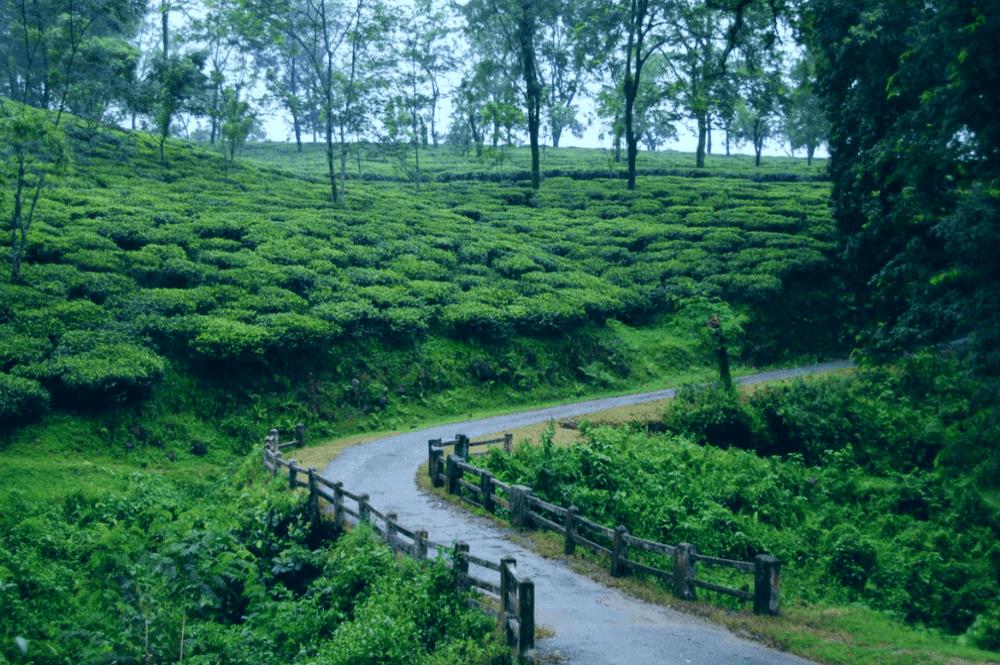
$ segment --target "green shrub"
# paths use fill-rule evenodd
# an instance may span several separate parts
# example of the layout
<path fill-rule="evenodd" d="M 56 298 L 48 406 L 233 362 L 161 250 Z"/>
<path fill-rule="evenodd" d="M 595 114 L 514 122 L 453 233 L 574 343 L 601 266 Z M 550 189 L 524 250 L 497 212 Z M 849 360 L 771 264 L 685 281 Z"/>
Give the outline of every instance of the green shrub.
<path fill-rule="evenodd" d="M 996 442 L 982 440 L 978 427 L 993 405 L 969 409 L 969 397 L 978 387 L 961 372 L 962 363 L 918 356 L 896 367 L 861 370 L 848 376 L 830 376 L 759 389 L 746 396 L 712 388 L 684 389 L 653 429 L 667 429 L 672 435 L 650 435 L 637 427 L 593 428 L 583 425 L 586 441 L 565 449 L 549 445 L 544 435 L 540 445 L 519 445 L 511 455 L 492 451 L 485 463 L 505 482 L 531 485 L 543 499 L 580 508 L 582 514 L 609 527 L 623 523 L 633 534 L 666 543 L 693 542 L 705 554 L 745 560 L 765 551 L 783 560 L 783 599 L 834 604 L 859 601 L 909 622 L 946 630 L 981 645 L 996 644 L 996 598 L 1000 593 L 1000 522 L 991 488 L 996 479 L 987 474 L 997 455 Z"/>
<path fill-rule="evenodd" d="M 13 326 L 9 325 L 0 325 L 0 371 L 9 371 L 11 367 L 17 364 L 29 364 L 39 361 L 44 358 L 52 347 L 50 341 L 45 337 L 27 334 L 20 332 Z"/>
<path fill-rule="evenodd" d="M 272 336 L 268 329 L 260 325 L 246 323 L 230 318 L 224 318 L 220 316 L 188 316 L 188 328 L 193 336 L 190 344 L 193 351 L 205 357 L 215 360 L 247 360 L 261 357 Z"/>
<path fill-rule="evenodd" d="M 139 397 L 163 376 L 167 363 L 151 350 L 136 343 L 123 335 L 111 333 L 101 334 L 90 331 L 72 331 L 65 334 L 50 358 L 33 371 L 36 376 L 43 375 L 47 383 L 53 384 L 69 395 L 88 397 L 102 397 L 114 399 L 128 399 Z"/>
<path fill-rule="evenodd" d="M 665 420 L 671 429 L 688 435 L 698 442 L 723 447 L 733 446 L 749 450 L 767 450 L 769 436 L 759 415 L 745 403 L 738 393 L 715 386 L 685 386 L 679 392 L 676 400 L 670 404 Z"/>
<path fill-rule="evenodd" d="M 980 614 L 966 632 L 967 639 L 980 648 L 995 651 L 1000 651 L 1000 604 L 994 604 L 987 610 Z"/>
<path fill-rule="evenodd" d="M 30 420 L 45 412 L 48 408 L 50 399 L 48 393 L 37 381 L 0 372 L 0 422 L 12 423 Z"/>
<path fill-rule="evenodd" d="M 877 554 L 875 546 L 854 526 L 847 524 L 840 524 L 828 534 L 826 548 L 830 556 L 829 571 L 835 580 L 844 586 L 857 591 L 863 590 L 869 579 L 877 574 Z"/>

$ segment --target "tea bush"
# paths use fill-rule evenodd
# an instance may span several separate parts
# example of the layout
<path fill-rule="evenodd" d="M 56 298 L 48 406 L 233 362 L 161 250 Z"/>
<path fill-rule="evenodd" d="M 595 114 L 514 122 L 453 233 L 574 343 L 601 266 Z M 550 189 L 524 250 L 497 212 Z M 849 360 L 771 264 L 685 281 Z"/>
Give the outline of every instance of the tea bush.
<path fill-rule="evenodd" d="M 262 146 L 249 151 L 254 162 L 221 170 L 218 156 L 183 142 L 169 143 L 169 167 L 159 161 L 155 141 L 143 133 L 106 132 L 109 139 L 75 146 L 83 158 L 41 198 L 22 285 L 4 285 L 0 306 L 0 367 L 9 373 L 35 377 L 67 398 L 92 399 L 98 392 L 121 402 L 140 394 L 163 373 L 162 362 L 209 377 L 222 365 L 241 368 L 244 384 L 259 391 L 270 376 L 307 365 L 312 354 L 340 355 L 359 338 L 377 335 L 390 345 L 406 346 L 444 337 L 502 350 L 507 341 L 526 336 L 552 346 L 612 319 L 642 326 L 692 294 L 724 298 L 753 317 L 747 358 L 773 361 L 780 353 L 825 352 L 837 347 L 839 322 L 829 300 L 812 307 L 809 296 L 830 285 L 833 226 L 827 208 L 828 184 L 814 179 L 819 172 L 792 160 L 776 160 L 766 168 L 783 181 L 762 183 L 742 159 L 712 159 L 707 178 L 668 171 L 683 162 L 678 156 L 652 155 L 640 190 L 626 193 L 620 181 L 596 175 L 600 152 L 551 150 L 545 154 L 554 174 L 535 195 L 508 179 L 484 178 L 475 165 L 444 150 L 432 151 L 427 172 L 444 176 L 419 188 L 389 180 L 352 180 L 344 206 L 330 206 L 312 150 L 295 159 L 293 147 Z M 118 346 L 105 355 L 61 339 L 70 333 L 85 336 L 114 330 Z M 618 374 L 587 361 L 558 373 L 582 382 Z M 327 372 L 324 381 L 336 387 L 352 377 Z M 112 356 L 134 360 L 138 369 L 133 377 Z M 378 173 L 385 165 L 378 158 L 361 165 Z M 100 363 L 118 364 L 101 376 Z"/>
<path fill-rule="evenodd" d="M 49 394 L 37 381 L 0 372 L 0 423 L 10 424 L 30 419 L 45 412 L 49 406 L 50 398 Z"/>

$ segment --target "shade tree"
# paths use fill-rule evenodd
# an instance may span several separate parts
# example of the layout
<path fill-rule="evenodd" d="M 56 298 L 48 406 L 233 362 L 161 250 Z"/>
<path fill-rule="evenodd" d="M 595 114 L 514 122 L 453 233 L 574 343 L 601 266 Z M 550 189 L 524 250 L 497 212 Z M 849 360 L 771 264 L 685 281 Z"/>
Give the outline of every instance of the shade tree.
<path fill-rule="evenodd" d="M 0 197 L 0 211 L 10 238 L 9 260 L 11 283 L 18 283 L 21 279 L 21 268 L 26 255 L 30 230 L 33 224 L 41 195 L 53 176 L 65 170 L 69 163 L 70 155 L 64 132 L 49 113 L 26 105 L 6 102 L 0 99 Z"/>
<path fill-rule="evenodd" d="M 806 151 L 807 163 L 811 165 L 817 148 L 825 142 L 829 131 L 829 123 L 820 98 L 815 89 L 815 60 L 807 55 L 794 63 L 790 73 L 790 87 L 782 109 L 782 133 L 793 151 L 802 149 Z"/>

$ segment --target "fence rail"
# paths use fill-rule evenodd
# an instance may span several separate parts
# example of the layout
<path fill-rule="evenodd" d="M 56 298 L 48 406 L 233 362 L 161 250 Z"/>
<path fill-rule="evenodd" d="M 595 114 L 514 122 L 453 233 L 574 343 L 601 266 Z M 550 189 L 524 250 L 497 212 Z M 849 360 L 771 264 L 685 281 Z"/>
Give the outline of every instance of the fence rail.
<path fill-rule="evenodd" d="M 677 597 L 694 601 L 697 588 L 753 602 L 754 613 L 775 615 L 779 613 L 781 561 L 767 554 L 758 554 L 752 562 L 735 560 L 700 554 L 694 544 L 684 543 L 673 545 L 633 536 L 622 524 L 612 529 L 580 516 L 575 506 L 565 507 L 547 502 L 534 495 L 531 487 L 512 485 L 498 480 L 488 471 L 470 463 L 470 449 L 503 441 L 506 450 L 510 451 L 511 435 L 475 442 L 458 433 L 452 441 L 432 440 L 428 441 L 428 472 L 434 487 L 445 487 L 449 492 L 494 514 L 498 506 L 507 512 L 511 525 L 518 528 L 537 527 L 563 535 L 565 554 L 573 554 L 577 545 L 610 557 L 611 576 L 623 576 L 633 573 L 645 574 L 663 581 Z M 754 591 L 734 588 L 697 578 L 697 564 L 723 568 L 754 575 Z M 446 454 L 446 447 L 454 447 L 454 453 Z M 637 560 L 634 553 L 639 553 L 642 560 Z"/>
<path fill-rule="evenodd" d="M 497 617 L 500 628 L 519 660 L 534 661 L 534 584 L 531 579 L 518 574 L 515 559 L 507 557 L 495 562 L 471 554 L 467 543 L 458 540 L 453 548 L 429 540 L 427 530 L 416 530 L 401 525 L 395 513 L 382 513 L 372 506 L 368 494 L 356 494 L 344 489 L 342 482 L 325 479 L 313 468 L 301 468 L 295 459 L 285 459 L 282 455 L 282 448 L 305 445 L 305 427 L 298 424 L 293 441 L 281 442 L 277 429 L 272 429 L 265 438 L 262 464 L 274 477 L 286 471 L 289 489 L 308 489 L 311 519 L 318 521 L 323 513 L 331 516 L 334 526 L 339 529 L 348 524 L 367 523 L 395 551 L 418 560 L 434 559 L 443 554 L 452 553 L 451 567 L 454 572 L 457 591 L 463 591 L 472 588 L 498 601 L 501 608 L 498 613 L 489 603 L 479 603 L 487 612 Z M 485 579 L 469 572 L 470 566 L 500 574 L 498 580 Z M 481 488 L 462 480 L 470 492 Z M 473 475 L 477 468 L 467 465 Z M 324 509 L 320 503 L 321 499 L 328 505 Z"/>

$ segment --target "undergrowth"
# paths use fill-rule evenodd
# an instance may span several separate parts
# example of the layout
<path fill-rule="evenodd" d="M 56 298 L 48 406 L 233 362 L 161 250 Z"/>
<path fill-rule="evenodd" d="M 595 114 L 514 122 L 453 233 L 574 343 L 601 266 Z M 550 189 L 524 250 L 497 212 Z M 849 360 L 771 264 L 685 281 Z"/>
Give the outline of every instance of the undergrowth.
<path fill-rule="evenodd" d="M 997 497 L 997 417 L 995 406 L 976 401 L 976 383 L 964 375 L 961 363 L 922 354 L 896 367 L 874 368 L 846 376 L 833 376 L 757 390 L 745 396 L 719 389 L 696 388 L 685 391 L 670 405 L 661 424 L 587 428 L 585 443 L 563 448 L 547 443 L 518 446 L 513 454 L 492 450 L 486 464 L 504 480 L 532 486 L 546 500 L 579 507 L 581 514 L 611 526 L 623 523 L 634 534 L 665 543 L 693 542 L 701 553 L 748 561 L 765 551 L 782 559 L 782 604 L 815 609 L 860 606 L 881 612 L 887 620 L 956 636 L 959 643 L 1000 651 L 1000 506 Z M 739 588 L 753 581 L 703 568 L 698 575 Z M 655 561 L 658 567 L 670 569 L 670 561 Z M 716 602 L 739 607 L 723 597 Z"/>

